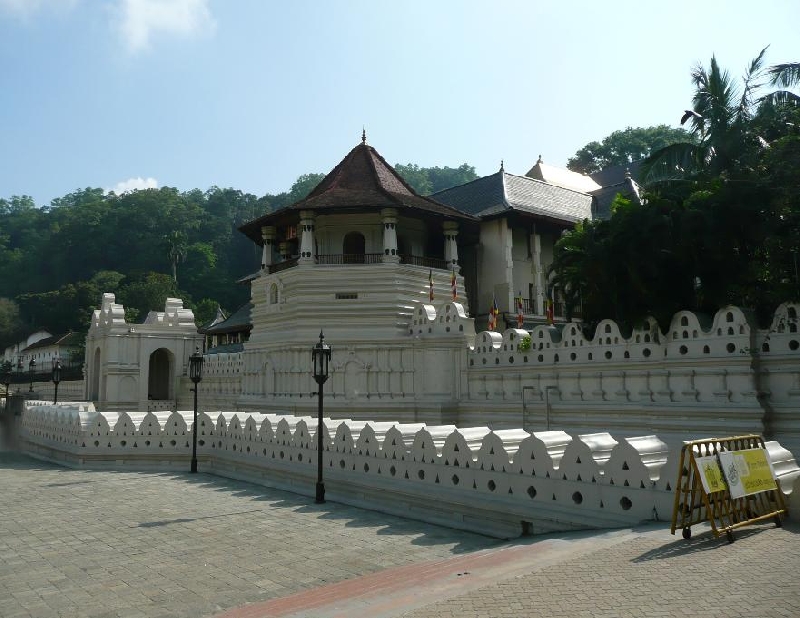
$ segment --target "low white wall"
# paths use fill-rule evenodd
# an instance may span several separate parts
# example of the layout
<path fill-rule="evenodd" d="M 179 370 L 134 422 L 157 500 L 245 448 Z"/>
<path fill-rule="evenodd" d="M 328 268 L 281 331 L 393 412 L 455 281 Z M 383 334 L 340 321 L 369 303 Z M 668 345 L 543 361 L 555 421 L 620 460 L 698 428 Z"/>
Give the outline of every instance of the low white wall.
<path fill-rule="evenodd" d="M 500 537 L 568 529 L 623 527 L 654 519 L 668 521 L 672 513 L 677 458 L 658 437 L 652 435 L 615 440 L 608 432 L 573 436 L 561 431 L 527 432 L 521 429 L 491 430 L 487 427 L 462 428 L 388 422 L 323 419 L 323 466 L 328 499 Z M 189 469 L 192 412 L 95 412 L 91 404 L 54 405 L 30 401 L 21 422 L 20 445 L 30 454 L 72 466 L 94 468 L 172 470 Z M 201 471 L 237 478 L 313 496 L 317 470 L 316 418 L 284 415 L 219 412 L 215 419 L 202 412 L 198 418 L 198 456 Z M 773 442 L 768 446 L 788 492 L 800 471 L 790 453 Z"/>

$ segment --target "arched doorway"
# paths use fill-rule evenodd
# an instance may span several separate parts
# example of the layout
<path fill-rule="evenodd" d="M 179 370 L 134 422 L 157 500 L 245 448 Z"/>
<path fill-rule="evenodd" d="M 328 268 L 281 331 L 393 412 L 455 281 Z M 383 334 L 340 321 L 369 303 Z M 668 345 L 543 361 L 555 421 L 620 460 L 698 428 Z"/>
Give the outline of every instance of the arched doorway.
<path fill-rule="evenodd" d="M 168 400 L 173 399 L 172 369 L 173 357 L 169 351 L 163 348 L 160 348 L 152 353 L 149 358 L 148 377 L 148 400 Z"/>
<path fill-rule="evenodd" d="M 347 264 L 358 263 L 364 263 L 365 249 L 365 239 L 364 235 L 358 232 L 350 232 L 345 235 L 343 242 L 343 263 Z"/>

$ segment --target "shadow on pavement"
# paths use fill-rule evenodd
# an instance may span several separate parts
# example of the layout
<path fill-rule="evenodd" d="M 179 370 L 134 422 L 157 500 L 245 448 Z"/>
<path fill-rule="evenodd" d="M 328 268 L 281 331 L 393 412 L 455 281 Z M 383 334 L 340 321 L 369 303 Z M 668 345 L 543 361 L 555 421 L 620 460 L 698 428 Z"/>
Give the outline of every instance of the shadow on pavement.
<path fill-rule="evenodd" d="M 376 535 L 419 535 L 410 542 L 419 546 L 453 545 L 450 552 L 457 554 L 501 544 L 506 542 L 477 534 L 453 529 L 330 501 L 323 504 L 316 504 L 313 497 L 243 481 L 236 480 L 201 472 L 197 474 L 182 472 L 71 468 L 40 460 L 18 452 L 0 451 L 0 469 L 80 473 L 90 476 L 98 473 L 155 476 L 201 487 L 235 496 L 264 502 L 264 508 L 249 509 L 243 512 L 256 514 L 267 509 L 289 509 L 298 513 L 317 514 L 317 518 L 323 520 L 344 521 L 346 527 L 376 528 Z M 206 517 L 184 518 L 134 523 L 130 527 L 149 528 L 188 523 L 199 520 L 220 519 L 242 513 L 241 512 L 210 515 Z M 85 479 L 45 484 L 43 487 L 57 487 L 95 483 L 95 480 Z M 314 491 L 311 485 L 309 493 Z"/>
<path fill-rule="evenodd" d="M 631 561 L 637 563 L 655 560 L 661 560 L 683 555 L 689 555 L 709 551 L 723 551 L 727 548 L 735 549 L 737 541 L 754 536 L 775 528 L 774 524 L 770 522 L 762 524 L 755 524 L 751 527 L 738 528 L 733 531 L 734 537 L 734 543 L 729 543 L 725 534 L 716 538 L 710 528 L 703 531 L 687 540 L 680 538 L 663 546 L 647 551 Z M 781 530 L 796 535 L 799 527 L 793 522 L 785 521 Z"/>

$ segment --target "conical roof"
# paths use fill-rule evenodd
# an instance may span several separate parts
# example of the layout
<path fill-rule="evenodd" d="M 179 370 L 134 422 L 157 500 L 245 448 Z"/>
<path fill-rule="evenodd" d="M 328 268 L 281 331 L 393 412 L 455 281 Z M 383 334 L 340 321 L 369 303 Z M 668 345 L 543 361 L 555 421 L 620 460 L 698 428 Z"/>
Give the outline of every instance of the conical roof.
<path fill-rule="evenodd" d="M 289 214 L 302 210 L 330 212 L 334 211 L 371 210 L 385 208 L 409 209 L 450 219 L 475 221 L 474 217 L 435 200 L 420 196 L 411 188 L 375 149 L 362 140 L 305 198 L 289 206 L 263 216 L 240 227 L 241 231 L 257 242 L 261 242 L 260 227 L 285 218 Z"/>

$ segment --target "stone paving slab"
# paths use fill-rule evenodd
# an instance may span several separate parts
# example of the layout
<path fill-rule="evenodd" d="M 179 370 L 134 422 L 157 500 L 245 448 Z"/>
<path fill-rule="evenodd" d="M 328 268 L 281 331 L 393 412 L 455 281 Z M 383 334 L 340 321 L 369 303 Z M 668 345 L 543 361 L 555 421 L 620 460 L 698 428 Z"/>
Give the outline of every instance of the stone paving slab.
<path fill-rule="evenodd" d="M 707 526 L 694 527 L 691 541 L 670 534 L 665 522 L 630 530 L 560 534 L 504 542 L 335 504 L 315 505 L 310 498 L 206 475 L 76 471 L 0 452 L 0 492 L 4 504 L 0 518 L 0 617 L 62 616 L 123 618 L 205 616 L 224 618 L 284 617 L 457 618 L 540 616 L 610 617 L 800 617 L 800 526 L 792 519 L 777 529 L 772 523 L 738 529 L 734 544 L 712 536 Z"/>
<path fill-rule="evenodd" d="M 94 618 L 164 618 L 209 616 L 233 607 L 291 594 L 394 567 L 436 560 L 498 545 L 497 540 L 332 503 L 317 506 L 311 498 L 204 474 L 89 471 L 69 469 L 0 451 L 0 616 L 11 618 L 89 617 Z"/>

